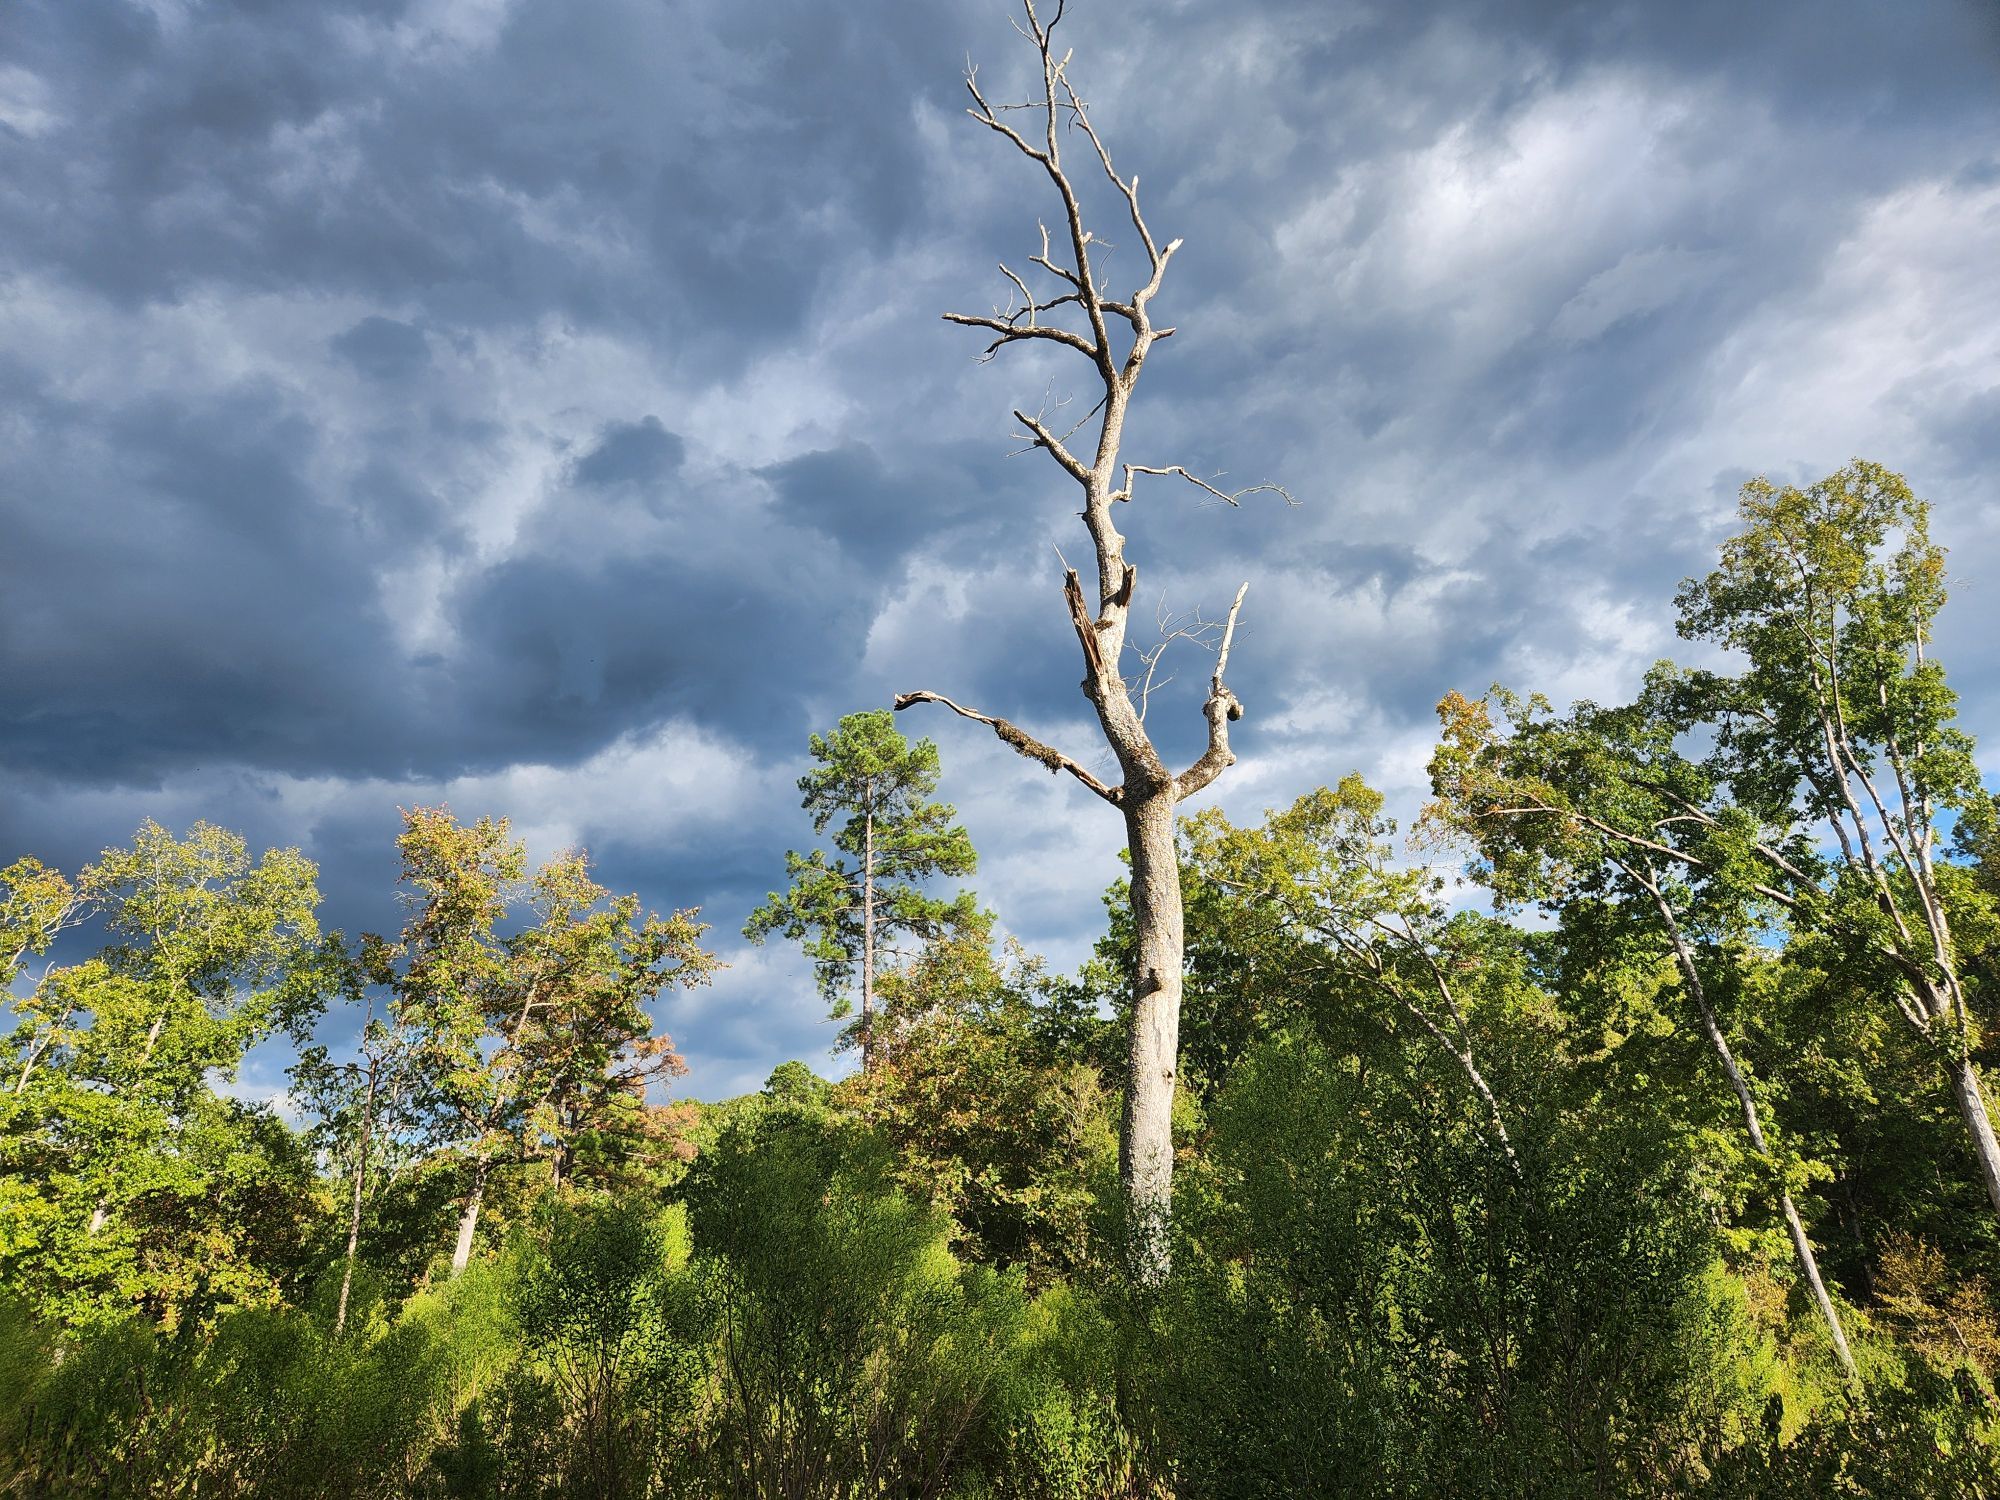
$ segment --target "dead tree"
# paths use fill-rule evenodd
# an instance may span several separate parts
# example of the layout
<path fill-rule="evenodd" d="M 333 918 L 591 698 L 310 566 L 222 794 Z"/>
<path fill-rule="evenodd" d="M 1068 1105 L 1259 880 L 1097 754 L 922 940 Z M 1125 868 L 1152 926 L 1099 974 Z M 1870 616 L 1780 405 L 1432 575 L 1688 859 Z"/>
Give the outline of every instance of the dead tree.
<path fill-rule="evenodd" d="M 1023 442 L 1048 454 L 1083 494 L 1083 517 L 1096 557 L 1094 597 L 1075 570 L 1065 573 L 1065 596 L 1086 669 L 1081 685 L 1122 774 L 1120 785 L 1108 785 L 1085 766 L 1007 722 L 926 690 L 898 695 L 896 709 L 931 701 L 991 727 L 1012 748 L 1055 772 L 1066 772 L 1123 814 L 1131 860 L 1131 905 L 1137 937 L 1121 1138 L 1121 1165 L 1132 1275 L 1142 1285 L 1157 1285 L 1168 1272 L 1173 1152 L 1171 1127 L 1183 975 L 1183 915 L 1176 851 L 1176 809 L 1234 762 L 1228 731 L 1244 709 L 1225 681 L 1231 645 L 1246 586 L 1238 589 L 1221 628 L 1206 702 L 1207 744 L 1199 758 L 1177 774 L 1164 763 L 1121 669 L 1137 579 L 1113 515 L 1142 477 L 1177 477 L 1232 505 L 1253 489 L 1228 493 L 1180 465 L 1124 462 L 1120 443 L 1133 394 L 1153 347 L 1176 330 L 1155 324 L 1151 306 L 1180 240 L 1159 243 L 1141 210 L 1137 175 L 1122 178 L 1068 75 L 1069 52 L 1056 53 L 1052 39 L 1066 2 L 1059 0 L 1045 22 L 1034 0 L 1022 0 L 1026 26 L 1016 24 L 1040 54 L 1041 96 L 1022 105 L 993 105 L 969 70 L 970 115 L 1039 167 L 1062 207 L 1055 236 L 1045 222 L 1025 275 L 1001 264 L 1010 291 L 1007 305 L 990 315 L 947 313 L 947 320 L 992 334 L 983 359 L 1010 345 L 1038 341 L 1067 348 L 1088 362 L 1102 391 L 1088 417 L 1059 433 L 1043 412 L 1014 411 Z M 1107 291 L 1078 189 L 1063 158 L 1065 143 L 1110 180 L 1145 258 L 1143 283 L 1123 298 Z"/>

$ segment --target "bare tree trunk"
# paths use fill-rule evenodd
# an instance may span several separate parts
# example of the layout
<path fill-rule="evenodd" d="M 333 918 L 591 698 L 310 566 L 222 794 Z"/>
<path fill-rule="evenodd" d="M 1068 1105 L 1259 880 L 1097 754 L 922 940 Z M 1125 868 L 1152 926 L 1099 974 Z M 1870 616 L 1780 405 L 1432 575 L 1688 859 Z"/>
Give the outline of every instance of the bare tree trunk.
<path fill-rule="evenodd" d="M 1121 1179 L 1126 1199 L 1128 1250 L 1135 1276 L 1143 1285 L 1162 1283 L 1169 1269 L 1173 1156 L 1172 1126 L 1184 960 L 1183 907 L 1176 846 L 1175 799 L 1170 788 L 1125 809 L 1131 863 L 1131 903 L 1136 935 L 1126 1085 L 1120 1136 Z"/>
<path fill-rule="evenodd" d="M 477 1161 L 473 1182 L 462 1208 L 451 1267 L 451 1275 L 455 1278 L 463 1273 L 469 1263 L 475 1232 L 491 1165 L 490 1157 L 481 1154 Z"/>
<path fill-rule="evenodd" d="M 344 1330 L 349 1308 L 354 1269 L 357 1257 L 367 1168 L 371 1143 L 372 1117 L 380 1064 L 371 1060 L 360 1128 L 342 1280 L 338 1301 L 334 1333 L 337 1338 Z"/>
<path fill-rule="evenodd" d="M 1996 1211 L 2000 1213 L 2000 1142 L 1996 1137 L 1977 1068 L 1969 1057 L 1960 1057 L 1950 1064 L 1949 1073 L 1953 1094 L 1968 1132 L 1979 1172 L 1990 1201 Z"/>
<path fill-rule="evenodd" d="M 862 870 L 862 904 L 863 926 L 861 993 L 861 1029 L 862 1065 L 864 1074 L 871 1070 L 873 1063 L 873 1014 L 875 959 L 875 899 L 874 892 L 875 864 L 872 810 L 864 814 L 864 850 Z"/>

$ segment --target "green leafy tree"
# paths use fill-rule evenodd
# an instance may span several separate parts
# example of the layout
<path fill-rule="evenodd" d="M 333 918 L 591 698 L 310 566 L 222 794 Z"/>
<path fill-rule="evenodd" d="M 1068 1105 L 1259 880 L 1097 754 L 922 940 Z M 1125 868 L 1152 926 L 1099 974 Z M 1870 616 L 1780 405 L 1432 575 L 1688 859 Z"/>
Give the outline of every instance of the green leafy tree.
<path fill-rule="evenodd" d="M 29 856 L 0 870 L 0 992 L 10 988 L 27 958 L 46 952 L 59 932 L 81 920 L 88 910 L 87 898 L 66 876 Z"/>
<path fill-rule="evenodd" d="M 8 993 L 28 958 L 46 953 L 60 932 L 82 921 L 92 908 L 88 895 L 62 874 L 30 856 L 0 870 L 0 994 Z M 74 980 L 51 968 L 27 996 L 10 996 L 17 1025 L 8 1043 L 19 1066 L 11 1089 L 16 1096 L 25 1092 L 36 1067 L 53 1051 L 63 1048 L 73 1036 L 80 987 Z"/>
<path fill-rule="evenodd" d="M 1684 689 L 1689 711 L 1720 730 L 1712 762 L 1739 804 L 1765 826 L 1799 828 L 1802 837 L 1767 847 L 1774 887 L 1783 887 L 1799 913 L 1798 926 L 1828 944 L 1849 975 L 1866 978 L 1943 1066 L 1990 1202 L 2000 1213 L 2000 1150 L 1974 1055 L 1980 1038 L 1967 989 L 1966 961 L 1985 945 L 1960 939 L 1993 926 L 1993 902 L 1974 874 L 1939 857 L 1942 820 L 1971 813 L 1978 820 L 1989 801 L 1977 777 L 1971 739 L 1956 725 L 1956 698 L 1931 650 L 1935 621 L 1946 600 L 1944 550 L 1929 537 L 1929 506 L 1889 469 L 1859 460 L 1805 489 L 1754 479 L 1740 494 L 1741 530 L 1724 545 L 1717 570 L 1683 586 L 1678 598 L 1681 634 L 1730 648 L 1748 663 L 1737 676 L 1695 675 Z"/>
<path fill-rule="evenodd" d="M 558 1186 L 574 1169 L 581 1147 L 606 1160 L 637 1143 L 671 1134 L 670 1123 L 647 1099 L 648 1090 L 685 1066 L 645 1009 L 665 988 L 705 983 L 716 962 L 699 944 L 705 928 L 691 909 L 663 917 L 642 911 L 636 895 L 615 898 L 591 878 L 585 854 L 563 853 L 529 876 L 525 852 L 504 819 L 461 824 L 445 808 L 407 812 L 399 846 L 412 895 L 410 920 L 396 943 L 370 937 L 363 958 L 369 978 L 389 988 L 394 1017 L 416 1036 L 413 1056 L 436 1136 L 465 1155 L 469 1164 L 452 1257 L 454 1276 L 467 1265 L 493 1170 L 504 1160 L 545 1151 Z M 516 896 L 525 902 L 533 919 L 504 938 L 499 928 Z"/>
<path fill-rule="evenodd" d="M 1097 1188 L 1115 1168 L 1116 1136 L 1098 1069 L 1067 1056 L 1040 1025 L 1049 981 L 1040 960 L 1017 952 L 1005 967 L 993 957 L 987 923 L 979 920 L 940 935 L 909 963 L 883 976 L 876 1022 L 876 1065 L 842 1084 L 838 1097 L 883 1133 L 893 1148 L 898 1183 L 952 1213 L 960 1238 L 981 1262 L 1022 1266 L 1036 1289 L 1091 1265 L 1091 1228 Z"/>
<path fill-rule="evenodd" d="M 1769 885 L 1776 832 L 1720 798 L 1715 773 L 1675 748 L 1685 725 L 1663 710 L 1679 686 L 1676 672 L 1657 668 L 1639 704 L 1610 710 L 1584 702 L 1558 718 L 1541 702 L 1494 691 L 1509 728 L 1503 733 L 1487 704 L 1448 694 L 1439 710 L 1445 733 L 1430 768 L 1439 801 L 1428 811 L 1434 823 L 1469 837 L 1480 857 L 1476 869 L 1503 903 L 1536 902 L 1561 921 L 1570 940 L 1608 954 L 1639 937 L 1671 960 L 1686 1002 L 1737 1103 L 1745 1141 L 1785 1224 L 1792 1252 L 1846 1382 L 1859 1387 L 1857 1364 L 1794 1195 L 1812 1165 L 1781 1149 L 1766 1128 L 1770 1105 L 1717 1003 L 1721 995 L 1745 990 L 1739 970 L 1769 962 L 1755 957 L 1783 906 Z"/>
<path fill-rule="evenodd" d="M 598 1171 L 609 1172 L 625 1154 L 678 1142 L 680 1113 L 649 1101 L 650 1090 L 685 1072 L 685 1064 L 646 1009 L 665 989 L 705 985 L 719 964 L 700 944 L 706 929 L 693 908 L 663 916 L 642 911 L 637 895 L 615 896 L 591 878 L 585 853 L 560 854 L 534 874 L 527 898 L 537 920 L 507 941 L 505 979 L 492 1007 L 496 1015 L 521 1017 L 512 1041 L 529 1106 L 523 1125 L 529 1139 L 548 1154 L 553 1184 L 559 1187 L 577 1174 L 580 1159 Z"/>
<path fill-rule="evenodd" d="M 341 941 L 318 931 L 316 868 L 296 850 L 273 850 L 254 862 L 240 836 L 202 822 L 180 839 L 148 820 L 128 848 L 112 849 L 81 873 L 76 890 L 100 911 L 109 943 L 97 957 L 46 975 L 14 1061 L 3 1122 L 8 1227 L 0 1236 L 0 1255 L 65 1319 L 85 1319 L 137 1301 L 172 1322 L 189 1309 L 274 1296 L 270 1257 L 296 1242 L 313 1187 L 297 1142 L 267 1110 L 218 1096 L 213 1083 L 232 1079 L 250 1048 L 279 1033 L 303 1042 L 340 973 Z"/>
<path fill-rule="evenodd" d="M 1185 834 L 1190 868 L 1235 898 L 1235 911 L 1248 920 L 1272 922 L 1289 936 L 1303 940 L 1290 958 L 1294 971 L 1338 971 L 1415 1023 L 1447 1057 L 1477 1097 L 1500 1153 L 1518 1170 L 1501 1102 L 1480 1064 L 1475 1030 L 1463 999 L 1464 976 L 1482 967 L 1473 938 L 1477 924 L 1453 923 L 1440 898 L 1441 882 L 1425 868 L 1395 866 L 1388 840 L 1395 825 L 1382 816 L 1383 798 L 1354 773 L 1334 787 L 1305 794 L 1291 808 L 1271 814 L 1261 828 L 1237 828 L 1215 809 L 1187 821 Z"/>
<path fill-rule="evenodd" d="M 334 1325 L 338 1337 L 347 1325 L 363 1228 L 364 1212 L 371 1190 L 378 1190 L 383 1167 L 390 1178 L 422 1158 L 422 1121 L 416 1105 L 416 1038 L 406 1011 L 393 997 L 378 1009 L 374 995 L 360 993 L 351 982 L 349 1000 L 363 1008 L 363 1022 L 354 1057 L 337 1063 L 323 1044 L 307 1048 L 292 1069 L 294 1097 L 317 1117 L 309 1135 L 332 1160 L 350 1160 L 346 1237 Z M 350 980 L 359 980 L 359 967 L 350 971 Z"/>
<path fill-rule="evenodd" d="M 492 1168 L 508 1135 L 503 1127 L 516 1104 L 514 1037 L 525 1018 L 503 1019 L 496 1046 L 489 1043 L 493 998 L 504 987 L 507 954 L 498 933 L 511 890 L 525 876 L 526 852 L 503 818 L 462 824 L 444 806 L 406 810 L 398 843 L 408 914 L 402 933 L 393 941 L 365 934 L 362 961 L 367 980 L 388 989 L 396 1015 L 412 1032 L 417 1088 L 430 1134 L 440 1144 L 462 1152 L 469 1161 L 454 1243 L 452 1273 L 461 1274 L 467 1265 Z"/>
<path fill-rule="evenodd" d="M 849 991 L 858 986 L 860 1013 L 857 1030 L 865 1072 L 873 1063 L 873 1026 L 878 968 L 904 935 L 921 941 L 971 920 L 976 908 L 969 892 L 948 900 L 926 893 L 922 881 L 971 874 L 977 856 L 951 805 L 932 801 L 940 775 L 937 747 L 928 738 L 911 745 L 894 726 L 890 711 L 869 711 L 845 716 L 830 736 L 812 735 L 811 753 L 819 765 L 797 783 L 816 834 L 827 835 L 832 848 L 787 853 L 788 890 L 771 894 L 746 922 L 744 934 L 759 944 L 774 931 L 803 944 L 836 1019 L 850 1013 Z"/>

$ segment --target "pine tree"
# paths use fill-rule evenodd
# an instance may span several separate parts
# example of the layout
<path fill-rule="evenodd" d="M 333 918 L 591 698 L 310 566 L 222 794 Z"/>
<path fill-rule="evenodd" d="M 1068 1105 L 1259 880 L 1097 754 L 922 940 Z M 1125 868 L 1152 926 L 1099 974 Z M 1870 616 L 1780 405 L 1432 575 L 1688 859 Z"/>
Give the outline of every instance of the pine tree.
<path fill-rule="evenodd" d="M 971 920 L 976 908 L 969 892 L 948 900 L 926 894 L 921 881 L 971 874 L 977 856 L 951 805 L 931 801 L 941 773 L 936 745 L 926 738 L 912 745 L 897 731 L 888 710 L 846 715 L 830 736 L 812 735 L 811 751 L 819 765 L 797 783 L 817 835 L 839 820 L 826 849 L 787 853 L 788 890 L 771 893 L 745 924 L 744 935 L 759 944 L 774 931 L 803 944 L 835 1019 L 850 1013 L 849 992 L 858 985 L 860 1016 L 857 1031 L 865 1070 L 872 1064 L 872 1025 L 878 967 L 900 935 L 926 940 Z"/>

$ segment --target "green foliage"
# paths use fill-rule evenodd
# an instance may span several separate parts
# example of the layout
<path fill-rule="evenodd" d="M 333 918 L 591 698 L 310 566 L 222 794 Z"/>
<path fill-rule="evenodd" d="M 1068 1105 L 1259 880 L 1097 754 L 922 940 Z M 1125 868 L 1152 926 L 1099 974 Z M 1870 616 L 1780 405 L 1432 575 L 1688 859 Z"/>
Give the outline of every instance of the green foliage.
<path fill-rule="evenodd" d="M 1025 1314 L 1018 1281 L 986 1271 L 965 1272 L 950 1254 L 947 1221 L 888 1188 L 880 1146 L 848 1126 L 813 1115 L 774 1110 L 727 1133 L 697 1165 L 689 1183 L 690 1218 L 713 1283 L 721 1332 L 720 1492 L 743 1495 L 941 1493 L 965 1453 Z"/>
<path fill-rule="evenodd" d="M 845 1083 L 839 1098 L 882 1132 L 893 1150 L 893 1176 L 909 1192 L 950 1212 L 957 1242 L 978 1262 L 1023 1268 L 1034 1288 L 1092 1267 L 1096 1193 L 1115 1173 L 1116 1141 L 1109 1101 L 1095 1068 L 1067 1057 L 1043 1026 L 1048 979 L 1038 964 L 1017 954 L 1010 972 L 995 961 L 983 921 L 934 940 L 914 962 L 884 979 L 876 1024 L 874 1066 Z"/>
<path fill-rule="evenodd" d="M 57 1496 L 258 1496 L 276 1499 L 409 1494 L 422 1480 L 435 1439 L 435 1412 L 448 1391 L 452 1354 L 421 1319 L 405 1319 L 368 1342 L 332 1343 L 322 1326 L 294 1312 L 249 1308 L 226 1314 L 208 1334 L 163 1335 L 138 1320 L 100 1327 L 85 1339 L 45 1340 L 21 1360 L 18 1330 L 0 1337 L 6 1348 L 5 1407 L 12 1414 L 0 1431 L 0 1469 L 15 1475 L 17 1492 Z"/>
<path fill-rule="evenodd" d="M 241 838 L 204 822 L 179 839 L 149 820 L 129 848 L 111 849 L 81 874 L 74 888 L 97 909 L 110 942 L 96 957 L 49 971 L 21 1013 L 0 1120 L 0 1269 L 42 1314 L 73 1322 L 119 1319 L 138 1306 L 170 1328 L 224 1306 L 272 1304 L 298 1266 L 302 1233 L 319 1188 L 293 1134 L 267 1112 L 218 1096 L 213 1081 L 232 1079 L 248 1050 L 278 1033 L 302 1038 L 344 970 L 339 938 L 318 931 L 316 871 L 296 850 L 274 850 L 253 863 Z M 25 862 L 9 868 L 8 901 L 43 924 L 70 899 L 65 883 L 45 872 L 24 878 Z"/>
<path fill-rule="evenodd" d="M 1710 1372 L 1756 1365 L 1757 1346 L 1712 1273 L 1717 1246 L 1670 1159 L 1638 1132 L 1578 1136 L 1578 1121 L 1524 1121 L 1520 1174 L 1482 1146 L 1478 1113 L 1446 1093 L 1417 1094 L 1358 1070 L 1310 1042 L 1263 1047 L 1214 1104 L 1212 1149 L 1185 1207 L 1173 1289 L 1152 1322 L 1158 1410 L 1186 1494 L 1593 1494 L 1650 1491 L 1686 1474 L 1702 1444 L 1740 1422 L 1743 1401 L 1763 1394 L 1745 1377 L 1716 1387 Z"/>
<path fill-rule="evenodd" d="M 905 745 L 884 713 L 845 718 L 800 788 L 827 843 L 750 923 L 807 942 L 830 997 L 862 978 L 864 1070 L 834 1084 L 788 1062 L 756 1094 L 698 1107 L 657 1101 L 680 1063 L 649 1009 L 713 970 L 696 910 L 657 916 L 597 885 L 581 853 L 532 868 L 504 820 L 405 814 L 403 929 L 351 953 L 318 929 L 312 865 L 202 824 L 180 839 L 153 825 L 73 878 L 26 859 L 0 869 L 0 959 L 16 984 L 0 1119 L 0 1495 L 351 1497 L 940 1497 L 1832 1495 L 1956 1496 L 2000 1491 L 2000 1249 L 1967 1146 L 2000 952 L 1996 816 L 1927 648 L 1943 577 L 1923 506 L 1887 471 L 1858 464 L 1805 491 L 1753 483 L 1719 570 L 1682 592 L 1683 625 L 1734 652 L 1735 676 L 1658 666 L 1628 706 L 1448 696 L 1422 835 L 1460 841 L 1499 909 L 1479 916 L 1397 842 L 1382 796 L 1354 775 L 1244 825 L 1206 811 L 1180 833 L 1188 940 L 1172 1278 L 1142 1291 L 1118 1276 L 1113 1112 L 1130 911 L 1115 887 L 1097 958 L 1069 977 L 992 942 L 992 919 L 924 884 L 972 868 L 927 744 Z M 353 1051 L 305 1045 L 292 1079 L 300 1127 L 225 1092 L 249 1047 L 306 1030 L 333 995 L 362 1019 Z M 450 1223 L 484 1223 L 488 1252 L 448 1278 L 440 1249 Z M 73 956 L 57 940 L 86 913 L 106 924 L 98 951 Z M 1817 1256 L 1833 1292 L 1820 1309 L 1797 1269 Z"/>
<path fill-rule="evenodd" d="M 388 1069 L 377 1100 L 401 1115 L 389 1124 L 392 1145 L 451 1151 L 464 1165 L 461 1225 L 476 1222 L 501 1159 L 543 1157 L 558 1184 L 583 1175 L 607 1182 L 675 1157 L 682 1115 L 648 1100 L 648 1090 L 685 1070 L 645 1007 L 667 989 L 705 984 L 716 967 L 695 910 L 644 914 L 636 895 L 617 897 L 592 879 L 585 854 L 565 852 L 530 874 L 524 849 L 504 819 L 462 824 L 444 807 L 408 811 L 399 844 L 411 913 L 398 939 L 364 938 L 362 970 L 388 996 L 382 1023 L 362 1040 L 364 1056 Z M 501 924 L 520 897 L 531 920 L 503 937 Z M 359 1080 L 358 1066 L 336 1071 L 351 1106 Z M 328 1075 L 324 1059 L 308 1055 L 308 1082 Z M 352 1110 L 351 1135 L 359 1152 L 362 1111 Z"/>

